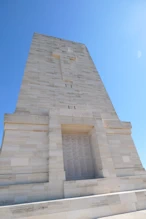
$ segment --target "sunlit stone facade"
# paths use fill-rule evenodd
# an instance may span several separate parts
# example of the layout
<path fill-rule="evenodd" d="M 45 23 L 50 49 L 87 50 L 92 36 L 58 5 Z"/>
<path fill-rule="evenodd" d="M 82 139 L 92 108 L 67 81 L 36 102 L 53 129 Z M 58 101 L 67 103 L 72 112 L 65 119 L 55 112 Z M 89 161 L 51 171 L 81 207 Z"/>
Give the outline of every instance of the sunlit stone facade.
<path fill-rule="evenodd" d="M 131 123 L 120 121 L 111 102 L 93 62 L 85 45 L 39 34 L 34 34 L 26 66 L 18 100 L 15 112 L 12 114 L 6 114 L 4 121 L 4 134 L 0 158 L 0 218 L 56 219 L 60 218 L 67 219 L 92 219 L 138 211 L 146 208 L 146 173 L 142 165 L 131 136 Z"/>

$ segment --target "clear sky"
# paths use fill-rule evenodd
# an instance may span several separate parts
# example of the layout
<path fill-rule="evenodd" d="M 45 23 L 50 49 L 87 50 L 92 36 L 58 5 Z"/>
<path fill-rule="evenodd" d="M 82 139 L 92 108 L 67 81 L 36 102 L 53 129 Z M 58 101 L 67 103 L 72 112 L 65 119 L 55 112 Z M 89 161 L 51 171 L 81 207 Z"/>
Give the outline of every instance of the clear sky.
<path fill-rule="evenodd" d="M 3 132 L 3 121 L 4 113 L 13 113 L 15 109 L 19 91 L 32 37 L 33 33 L 36 32 L 57 37 L 79 42 L 85 43 L 88 48 L 102 79 L 121 121 L 130 121 L 132 124 L 132 135 L 136 146 L 144 166 L 146 169 L 146 0 L 0 0 L 0 139 L 2 138 Z"/>

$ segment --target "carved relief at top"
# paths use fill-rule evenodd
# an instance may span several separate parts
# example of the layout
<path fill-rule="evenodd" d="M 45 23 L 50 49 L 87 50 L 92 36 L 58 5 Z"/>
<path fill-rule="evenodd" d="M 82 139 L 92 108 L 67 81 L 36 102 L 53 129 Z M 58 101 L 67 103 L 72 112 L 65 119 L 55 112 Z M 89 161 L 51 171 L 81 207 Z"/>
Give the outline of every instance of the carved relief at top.
<path fill-rule="evenodd" d="M 68 47 L 66 48 L 61 48 L 52 52 L 52 56 L 55 58 L 59 59 L 60 61 L 60 69 L 62 77 L 63 80 L 66 81 L 72 82 L 73 81 L 73 77 L 76 71 L 76 63 L 77 59 L 74 52 L 73 52 L 72 48 Z"/>

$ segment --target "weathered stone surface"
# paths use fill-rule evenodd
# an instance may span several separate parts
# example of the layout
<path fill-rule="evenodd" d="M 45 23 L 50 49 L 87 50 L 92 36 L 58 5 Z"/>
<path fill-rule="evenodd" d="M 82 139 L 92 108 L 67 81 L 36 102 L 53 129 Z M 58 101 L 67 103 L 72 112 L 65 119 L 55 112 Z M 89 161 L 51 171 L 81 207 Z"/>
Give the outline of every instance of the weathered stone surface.
<path fill-rule="evenodd" d="M 123 214 L 131 212 L 137 212 L 135 211 L 146 209 L 146 190 L 141 190 L 137 191 L 125 192 L 119 193 L 115 193 L 103 195 L 99 195 L 91 196 L 76 198 L 65 199 L 50 201 L 41 202 L 25 204 L 15 205 L 0 207 L 0 214 L 4 219 L 11 218 L 15 219 L 16 218 L 26 218 L 31 219 L 44 218 L 46 217 L 50 219 L 56 219 L 59 217 L 68 219 L 73 218 L 79 219 L 80 218 L 88 218 L 90 219 L 103 217 L 107 216 Z M 139 203 L 138 196 L 144 197 L 141 202 L 142 206 L 141 209 L 139 209 Z"/>
<path fill-rule="evenodd" d="M 131 136 L 131 123 L 120 121 L 118 117 L 85 45 L 38 34 L 34 34 L 32 43 L 26 66 L 19 97 L 14 114 L 6 114 L 4 121 L 4 134 L 0 158 L 0 218 L 27 218 L 31 219 L 46 218 L 54 219 L 58 218 L 71 219 L 91 218 L 92 219 L 146 209 L 146 173 L 142 165 Z"/>

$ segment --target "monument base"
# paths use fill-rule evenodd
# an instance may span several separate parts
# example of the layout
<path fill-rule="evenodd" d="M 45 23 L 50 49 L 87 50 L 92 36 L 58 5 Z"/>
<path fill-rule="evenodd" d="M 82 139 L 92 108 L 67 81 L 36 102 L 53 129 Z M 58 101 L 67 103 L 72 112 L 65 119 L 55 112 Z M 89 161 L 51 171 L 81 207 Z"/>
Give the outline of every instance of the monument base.
<path fill-rule="evenodd" d="M 23 219 L 27 218 L 28 219 L 56 219 L 60 218 L 65 219 L 84 219 L 86 218 L 91 219 L 107 217 L 107 219 L 121 218 L 123 219 L 127 218 L 135 218 L 139 219 L 141 214 L 144 219 L 144 212 L 137 212 L 141 210 L 146 209 L 146 189 L 142 190 L 138 190 L 108 194 L 90 196 L 74 198 L 63 199 L 51 201 L 38 202 L 32 203 L 13 205 L 8 206 L 0 207 L 0 214 L 1 218 L 5 219 L 16 218 Z M 130 212 L 132 212 L 129 217 L 128 216 Z M 116 215 L 116 217 L 113 216 Z"/>

